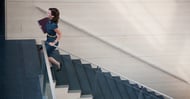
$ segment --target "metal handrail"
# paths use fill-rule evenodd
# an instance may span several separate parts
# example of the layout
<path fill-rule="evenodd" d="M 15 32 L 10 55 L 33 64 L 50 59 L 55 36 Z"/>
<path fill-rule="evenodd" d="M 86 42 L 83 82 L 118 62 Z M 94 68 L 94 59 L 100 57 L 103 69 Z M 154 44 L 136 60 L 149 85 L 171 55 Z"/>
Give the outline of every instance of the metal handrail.
<path fill-rule="evenodd" d="M 105 70 L 103 71 L 111 72 L 113 74 L 120 76 L 120 77 L 125 79 L 128 80 L 133 83 L 138 84 L 138 85 L 148 89 L 148 90 L 153 91 L 158 94 L 163 96 L 167 99 L 174 99 L 174 98 L 163 93 L 149 87 L 141 83 L 131 79 L 122 74 L 118 72 L 116 72 L 111 69 L 107 67 L 101 67 L 101 69 Z M 92 65 L 97 66 L 95 67 L 99 67 L 99 66 L 84 59 L 69 52 L 57 46 L 53 46 L 55 47 L 61 51 L 62 51 L 70 55 L 80 59 L 80 60 L 91 64 Z"/>
<path fill-rule="evenodd" d="M 50 64 L 48 58 L 46 49 L 45 44 L 45 43 L 46 42 L 42 41 L 43 52 L 45 60 L 46 67 L 47 71 L 47 74 L 49 79 L 50 87 L 51 91 L 52 99 L 56 99 L 55 90 L 55 86 L 53 80 L 52 74 L 50 68 Z"/>

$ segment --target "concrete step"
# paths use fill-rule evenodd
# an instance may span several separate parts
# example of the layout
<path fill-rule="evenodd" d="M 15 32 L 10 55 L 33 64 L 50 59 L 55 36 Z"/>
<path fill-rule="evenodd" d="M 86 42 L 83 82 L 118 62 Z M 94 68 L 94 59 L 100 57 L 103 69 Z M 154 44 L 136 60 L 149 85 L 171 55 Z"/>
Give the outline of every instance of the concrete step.
<path fill-rule="evenodd" d="M 56 99 L 93 99 L 92 96 L 85 96 L 81 97 L 81 93 L 77 92 L 69 92 L 68 90 L 68 86 L 67 88 L 65 87 L 61 88 L 60 86 L 59 88 L 55 88 Z"/>

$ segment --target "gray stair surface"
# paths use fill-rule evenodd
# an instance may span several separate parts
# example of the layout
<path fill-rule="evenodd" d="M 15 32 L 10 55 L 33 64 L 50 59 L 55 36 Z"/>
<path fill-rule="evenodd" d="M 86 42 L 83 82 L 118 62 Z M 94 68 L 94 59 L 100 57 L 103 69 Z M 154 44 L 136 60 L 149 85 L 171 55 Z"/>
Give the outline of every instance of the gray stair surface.
<path fill-rule="evenodd" d="M 77 79 L 77 75 L 74 67 L 70 56 L 68 55 L 63 55 L 62 57 L 63 61 L 66 71 L 67 76 L 68 76 L 69 90 L 72 90 L 75 91 L 73 90 L 77 91 L 81 90 L 78 78 Z"/>
<path fill-rule="evenodd" d="M 87 76 L 83 67 L 80 60 L 74 60 L 72 61 L 74 66 L 76 70 L 77 76 L 78 77 L 81 89 L 82 92 L 80 93 L 83 95 L 88 95 L 92 94 L 90 87 L 89 82 L 87 78 Z"/>
<path fill-rule="evenodd" d="M 105 99 L 103 94 L 100 88 L 100 86 L 97 81 L 97 77 L 96 73 L 92 68 L 90 64 L 83 64 L 85 71 L 87 75 L 87 77 L 89 81 L 91 89 L 92 89 L 93 99 Z"/>
<path fill-rule="evenodd" d="M 61 70 L 59 71 L 57 71 L 58 67 L 54 64 L 52 68 L 52 73 L 54 76 L 53 77 L 56 82 L 56 87 L 61 86 L 68 85 L 68 80 L 65 67 L 64 62 L 62 58 L 62 54 L 61 56 L 58 50 L 55 50 L 52 55 L 52 57 L 53 57 L 62 64 Z"/>
<path fill-rule="evenodd" d="M 120 95 L 119 90 L 115 82 L 114 81 L 114 80 L 111 75 L 110 73 L 104 73 L 105 77 L 107 81 L 111 91 L 113 95 L 113 98 L 116 99 L 124 99 L 121 97 L 121 93 Z"/>
<path fill-rule="evenodd" d="M 0 48 L 3 54 L 0 55 L 1 59 L 2 59 L 5 61 L 1 64 L 0 69 L 1 73 L 0 80 L 1 80 L 0 87 L 1 93 L 0 98 L 3 99 L 42 99 L 42 95 L 41 91 L 40 84 L 38 76 L 41 72 L 41 68 L 38 54 L 35 40 L 7 40 L 3 42 L 0 42 L 1 48 Z"/>
<path fill-rule="evenodd" d="M 105 99 L 113 99 L 113 95 L 115 94 L 112 94 L 109 86 L 108 87 L 108 83 L 105 78 L 103 73 L 102 73 L 100 69 L 99 68 L 97 72 L 98 78 L 97 76 L 98 82 L 100 85 L 102 91 L 105 97 Z"/>

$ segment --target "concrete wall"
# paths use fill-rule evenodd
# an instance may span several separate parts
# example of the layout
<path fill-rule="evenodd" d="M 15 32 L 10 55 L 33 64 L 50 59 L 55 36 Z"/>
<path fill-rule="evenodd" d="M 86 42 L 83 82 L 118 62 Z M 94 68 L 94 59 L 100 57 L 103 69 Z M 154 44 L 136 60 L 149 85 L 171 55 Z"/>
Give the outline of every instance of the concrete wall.
<path fill-rule="evenodd" d="M 181 1 L 173 0 L 125 0 L 127 1 L 119 0 L 65 0 L 43 0 L 7 0 L 7 39 L 36 39 L 38 44 L 47 37 L 42 33 L 37 23 L 37 20 L 46 16 L 46 12 L 49 7 L 56 7 L 60 9 L 62 22 L 58 23 L 63 35 L 60 47 L 84 59 L 115 72 L 119 75 L 134 80 L 159 91 L 167 94 L 177 99 L 189 99 L 190 86 L 189 85 L 189 45 L 189 19 L 188 8 L 190 3 L 188 1 L 180 0 Z"/>

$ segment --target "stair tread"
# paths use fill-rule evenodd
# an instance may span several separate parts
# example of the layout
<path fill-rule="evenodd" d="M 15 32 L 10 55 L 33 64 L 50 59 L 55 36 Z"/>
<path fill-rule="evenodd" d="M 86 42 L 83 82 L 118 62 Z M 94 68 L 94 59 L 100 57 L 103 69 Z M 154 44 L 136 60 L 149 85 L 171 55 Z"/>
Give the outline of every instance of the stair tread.
<path fill-rule="evenodd" d="M 122 98 L 125 99 L 133 99 L 131 98 L 130 98 L 129 94 L 125 88 L 124 84 L 121 82 L 120 78 L 116 77 L 113 77 L 114 81 L 115 82 L 117 87 L 118 87 L 119 91 L 119 93 L 120 93 Z"/>
<path fill-rule="evenodd" d="M 141 90 L 137 88 L 138 86 L 137 84 L 137 86 L 129 83 L 127 82 L 124 83 L 125 88 L 128 92 L 130 97 L 134 99 L 138 99 L 138 95 L 140 91 Z M 122 83 L 123 83 L 123 82 L 122 81 Z"/>
<path fill-rule="evenodd" d="M 91 68 L 90 64 L 83 64 L 85 72 L 86 72 L 87 76 L 88 79 L 90 83 L 89 83 L 92 90 L 93 98 L 94 99 L 105 99 L 103 94 L 102 93 L 102 92 L 98 83 L 97 80 L 96 72 Z"/>
<path fill-rule="evenodd" d="M 72 63 L 71 57 L 68 55 L 62 55 L 62 59 L 64 63 L 66 71 L 66 75 L 68 76 L 69 90 L 81 90 L 77 76 L 76 72 Z"/>
<path fill-rule="evenodd" d="M 41 74 L 41 68 L 38 54 L 35 40 L 6 40 L 2 42 L 0 42 L 1 47 L 0 58 L 0 76 L 1 74 L 0 81 L 0 89 L 1 93 L 0 98 L 7 99 L 41 99 L 42 95 L 41 90 L 40 83 L 38 75 Z"/>
<path fill-rule="evenodd" d="M 54 58 L 63 64 L 62 65 L 61 71 L 56 71 L 57 67 L 58 66 L 53 66 L 54 68 L 52 72 L 54 73 L 54 79 L 56 80 L 56 84 L 57 86 L 60 85 L 68 85 L 68 80 L 65 67 L 64 63 L 60 54 L 58 51 L 55 51 L 54 54 Z"/>
<path fill-rule="evenodd" d="M 113 95 L 110 90 L 111 90 L 108 85 L 108 83 L 104 76 L 104 74 L 100 71 L 102 70 L 98 69 L 97 74 L 98 78 L 97 76 L 98 79 L 98 83 L 100 83 L 100 87 L 105 97 L 105 99 L 113 99 Z"/>
<path fill-rule="evenodd" d="M 73 60 L 73 64 L 76 70 L 77 75 L 79 79 L 79 82 L 81 87 L 82 95 L 92 94 L 91 93 L 91 91 L 88 79 L 87 80 L 87 76 L 82 65 L 80 60 Z"/>
<path fill-rule="evenodd" d="M 122 99 L 121 94 L 120 96 L 119 90 L 116 85 L 116 83 L 115 83 L 113 78 L 112 77 L 110 73 L 104 73 L 106 80 L 107 78 L 108 84 L 109 86 L 113 95 L 113 98 L 116 99 Z"/>

